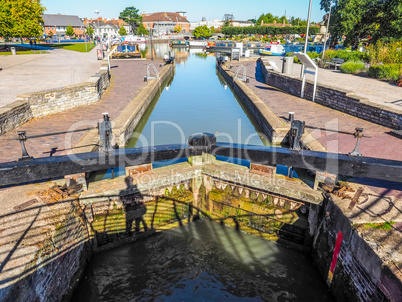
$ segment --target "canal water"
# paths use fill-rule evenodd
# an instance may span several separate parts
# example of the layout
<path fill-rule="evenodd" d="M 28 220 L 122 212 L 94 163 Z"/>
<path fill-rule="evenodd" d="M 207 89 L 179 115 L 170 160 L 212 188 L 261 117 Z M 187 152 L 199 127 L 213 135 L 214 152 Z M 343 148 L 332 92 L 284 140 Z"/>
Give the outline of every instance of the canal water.
<path fill-rule="evenodd" d="M 215 134 L 218 142 L 224 142 L 257 145 L 269 144 L 263 137 L 263 132 L 254 119 L 236 98 L 219 73 L 217 73 L 215 65 L 216 59 L 214 55 L 208 55 L 200 49 L 176 49 L 176 71 L 173 80 L 169 81 L 160 96 L 155 99 L 127 144 L 128 147 L 182 143 L 186 143 L 189 136 L 194 134 L 206 132 Z M 169 50 L 160 51 L 163 44 L 158 46 L 157 53 L 161 55 Z"/>
<path fill-rule="evenodd" d="M 136 242 L 94 255 L 71 301 L 331 301 L 326 285 L 309 258 L 302 254 L 258 237 L 241 232 L 213 221 L 203 220 L 165 231 Z M 268 144 L 256 122 L 233 94 L 215 68 L 215 57 L 201 52 L 194 52 L 183 49 L 176 51 L 176 75 L 167 82 L 163 92 L 153 102 L 128 143 L 127 147 L 180 143 L 185 143 L 190 135 L 204 132 L 215 133 L 217 141 L 258 145 Z M 164 51 L 157 47 L 155 52 L 164 55 Z"/>
<path fill-rule="evenodd" d="M 147 238 L 140 241 L 94 255 L 72 300 L 80 302 L 103 301 L 310 301 L 322 302 L 331 300 L 325 284 L 321 279 L 316 269 L 307 257 L 300 253 L 280 246 L 273 242 L 240 232 L 215 222 L 204 219 L 181 226 Z"/>

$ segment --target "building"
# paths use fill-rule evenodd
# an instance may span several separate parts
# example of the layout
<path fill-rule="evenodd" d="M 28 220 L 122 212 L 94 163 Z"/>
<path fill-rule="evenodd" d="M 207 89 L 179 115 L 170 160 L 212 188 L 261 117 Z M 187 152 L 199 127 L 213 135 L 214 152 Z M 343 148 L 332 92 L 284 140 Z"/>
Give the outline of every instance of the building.
<path fill-rule="evenodd" d="M 159 12 L 148 14 L 142 13 L 143 20 L 142 23 L 147 30 L 153 30 L 154 35 L 165 35 L 170 34 L 175 32 L 175 28 L 181 27 L 181 33 L 190 33 L 190 23 L 187 19 L 186 12 Z"/>
<path fill-rule="evenodd" d="M 77 16 L 73 15 L 51 14 L 45 14 L 41 17 L 43 17 L 44 23 L 43 28 L 44 26 L 44 35 L 50 36 L 49 34 L 60 36 L 65 36 L 65 33 L 68 26 L 71 25 L 74 30 L 76 36 L 80 36 L 84 35 L 86 30 L 84 25 L 81 19 Z"/>
<path fill-rule="evenodd" d="M 213 20 L 211 20 L 209 21 L 203 20 L 199 22 L 191 22 L 190 25 L 190 30 L 193 31 L 196 27 L 200 26 L 204 26 L 205 25 L 209 28 L 214 27 L 215 29 L 223 26 L 224 25 L 224 21 L 217 19 Z"/>
<path fill-rule="evenodd" d="M 190 30 L 193 31 L 196 27 L 205 25 L 209 28 L 213 27 L 216 29 L 221 27 L 224 26 L 225 21 L 217 19 L 213 20 L 211 20 L 209 21 L 203 20 L 199 22 L 191 22 L 190 26 Z M 250 21 L 246 21 L 232 20 L 231 22 L 231 26 L 238 27 L 245 27 L 254 26 L 254 23 Z"/>
<path fill-rule="evenodd" d="M 120 35 L 118 33 L 120 29 L 120 27 L 124 27 L 128 35 L 131 31 L 131 26 L 121 19 L 108 19 L 100 17 L 96 19 L 85 19 L 84 22 L 85 27 L 90 25 L 94 30 L 94 34 L 95 36 L 104 37 L 109 37 L 116 36 Z"/>

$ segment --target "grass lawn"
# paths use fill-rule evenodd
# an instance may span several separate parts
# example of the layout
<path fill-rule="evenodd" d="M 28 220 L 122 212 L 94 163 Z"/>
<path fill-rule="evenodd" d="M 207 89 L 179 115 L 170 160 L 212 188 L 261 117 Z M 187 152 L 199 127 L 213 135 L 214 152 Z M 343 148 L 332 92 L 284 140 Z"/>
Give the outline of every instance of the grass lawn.
<path fill-rule="evenodd" d="M 82 52 L 87 52 L 93 49 L 96 46 L 92 43 L 88 42 L 85 47 L 85 43 L 69 43 L 45 44 L 42 46 L 46 46 L 54 48 L 58 48 L 75 51 Z M 87 46 L 87 51 L 86 49 Z"/>
<path fill-rule="evenodd" d="M 33 54 L 34 54 L 34 52 L 29 50 L 30 51 L 17 51 L 16 54 L 18 55 Z M 12 55 L 11 51 L 9 52 L 0 52 L 0 55 Z M 36 54 L 39 54 L 39 51 L 36 51 Z"/>

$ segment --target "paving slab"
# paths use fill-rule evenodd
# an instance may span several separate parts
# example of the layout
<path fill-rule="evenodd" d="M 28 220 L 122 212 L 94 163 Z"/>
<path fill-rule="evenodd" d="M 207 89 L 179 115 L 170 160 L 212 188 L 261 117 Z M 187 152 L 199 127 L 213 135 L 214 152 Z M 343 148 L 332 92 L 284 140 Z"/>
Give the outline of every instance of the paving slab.
<path fill-rule="evenodd" d="M 367 98 L 372 102 L 392 108 L 402 110 L 402 88 L 388 82 L 363 76 L 353 75 L 342 73 L 339 69 L 337 70 L 326 68 L 319 68 L 318 73 L 318 83 L 324 84 L 352 91 L 356 93 L 356 95 Z M 267 59 L 275 69 L 277 71 L 282 72 L 282 57 L 270 57 L 265 59 Z M 294 63 L 293 68 L 293 73 L 292 75 L 300 77 L 302 65 Z M 314 75 L 307 74 L 305 78 L 314 81 Z"/>
<path fill-rule="evenodd" d="M 103 60 L 97 60 L 96 53 L 98 46 L 89 52 L 85 53 L 60 49 L 56 49 L 50 50 L 48 54 L 9 55 L 5 56 L 0 56 L 0 68 L 4 68 L 0 73 L 0 108 L 15 101 L 18 94 L 26 93 L 62 87 L 86 82 L 91 76 L 98 72 Z"/>
<path fill-rule="evenodd" d="M 38 119 L 34 119 L 0 137 L 0 162 L 5 162 L 14 161 L 21 157 L 21 148 L 16 133 L 18 131 L 26 131 L 28 139 L 26 143 L 27 149 L 30 155 L 34 157 L 46 157 L 56 155 L 64 155 L 80 141 L 91 128 L 96 127 L 97 123 L 102 117 L 102 113 L 107 112 L 113 121 L 132 99 L 136 97 L 143 87 L 145 87 L 144 76 L 150 61 L 146 60 L 112 60 L 111 69 L 111 86 L 103 95 L 99 102 L 84 106 L 79 107 L 60 113 Z M 159 61 L 153 61 L 156 68 L 160 71 Z"/>

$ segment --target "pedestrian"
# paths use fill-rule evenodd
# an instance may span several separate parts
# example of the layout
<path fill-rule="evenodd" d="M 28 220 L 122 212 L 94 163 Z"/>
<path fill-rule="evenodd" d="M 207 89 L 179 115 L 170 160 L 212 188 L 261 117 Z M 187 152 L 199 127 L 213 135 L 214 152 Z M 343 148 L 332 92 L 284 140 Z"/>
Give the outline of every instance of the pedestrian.
<path fill-rule="evenodd" d="M 35 38 L 34 43 L 36 49 L 36 47 L 37 43 Z"/>
<path fill-rule="evenodd" d="M 32 50 L 33 43 L 31 39 L 29 42 L 29 43 L 31 47 Z"/>

